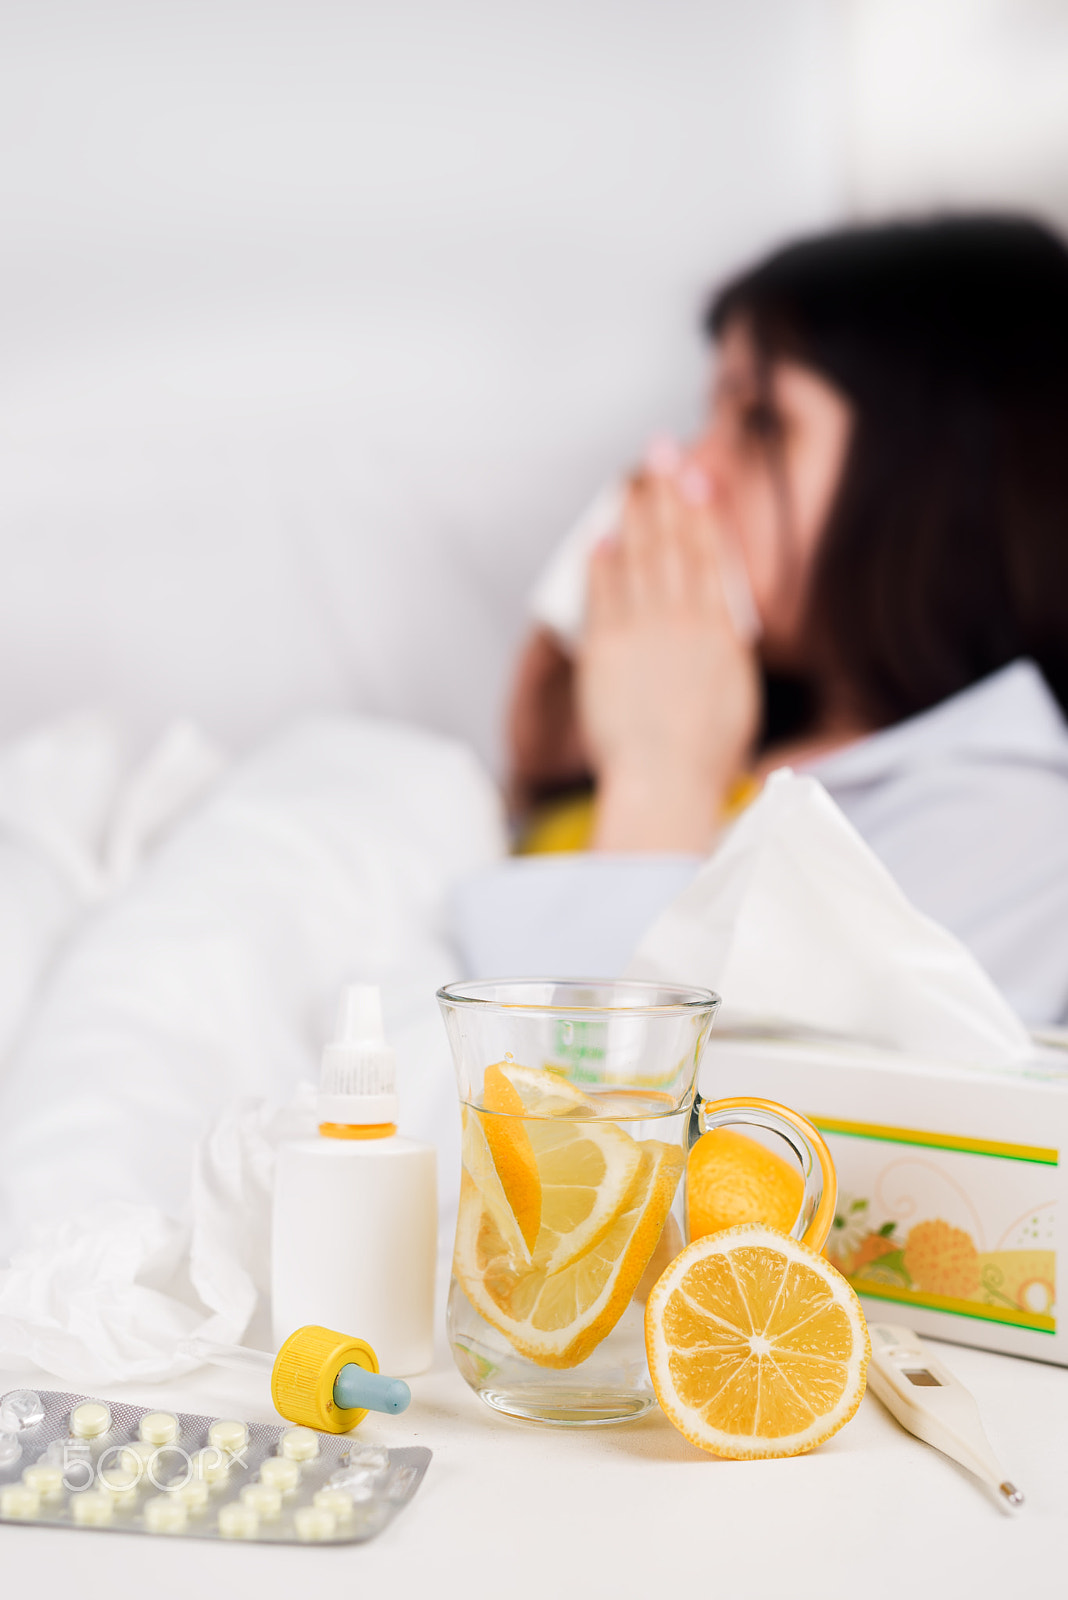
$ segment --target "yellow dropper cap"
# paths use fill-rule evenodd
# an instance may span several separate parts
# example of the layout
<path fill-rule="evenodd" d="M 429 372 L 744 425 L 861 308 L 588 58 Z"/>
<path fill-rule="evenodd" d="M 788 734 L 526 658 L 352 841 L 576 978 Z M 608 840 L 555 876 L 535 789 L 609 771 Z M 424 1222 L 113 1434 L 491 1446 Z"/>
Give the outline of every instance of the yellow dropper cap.
<path fill-rule="evenodd" d="M 356 1427 L 367 1414 L 367 1409 L 338 1407 L 334 1399 L 334 1386 L 341 1369 L 348 1364 L 355 1364 L 376 1375 L 379 1369 L 376 1353 L 365 1341 L 348 1337 L 317 1325 L 308 1325 L 298 1329 L 285 1340 L 275 1358 L 271 1381 L 272 1400 L 279 1414 L 296 1424 L 333 1433 L 344 1433 Z"/>

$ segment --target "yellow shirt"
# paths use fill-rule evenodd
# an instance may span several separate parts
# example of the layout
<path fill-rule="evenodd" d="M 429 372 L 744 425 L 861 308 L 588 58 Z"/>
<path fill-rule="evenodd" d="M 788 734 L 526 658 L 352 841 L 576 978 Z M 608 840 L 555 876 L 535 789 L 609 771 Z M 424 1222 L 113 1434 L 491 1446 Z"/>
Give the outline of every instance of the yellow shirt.
<path fill-rule="evenodd" d="M 576 852 L 590 849 L 595 824 L 596 802 L 593 794 L 582 794 L 550 803 L 537 811 L 516 847 L 516 853 L 521 855 Z M 734 821 L 759 793 L 760 783 L 753 777 L 745 773 L 731 786 L 720 818 L 723 825 Z"/>

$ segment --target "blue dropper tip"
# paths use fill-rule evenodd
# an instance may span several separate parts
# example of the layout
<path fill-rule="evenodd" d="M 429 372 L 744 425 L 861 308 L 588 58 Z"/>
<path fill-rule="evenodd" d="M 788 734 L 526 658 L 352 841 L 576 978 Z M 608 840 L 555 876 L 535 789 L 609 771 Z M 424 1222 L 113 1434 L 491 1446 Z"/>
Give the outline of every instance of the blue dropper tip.
<path fill-rule="evenodd" d="M 411 1399 L 410 1387 L 402 1380 L 370 1372 L 356 1363 L 347 1363 L 338 1373 L 333 1390 L 334 1403 L 341 1409 L 362 1409 L 397 1415 L 407 1409 Z"/>

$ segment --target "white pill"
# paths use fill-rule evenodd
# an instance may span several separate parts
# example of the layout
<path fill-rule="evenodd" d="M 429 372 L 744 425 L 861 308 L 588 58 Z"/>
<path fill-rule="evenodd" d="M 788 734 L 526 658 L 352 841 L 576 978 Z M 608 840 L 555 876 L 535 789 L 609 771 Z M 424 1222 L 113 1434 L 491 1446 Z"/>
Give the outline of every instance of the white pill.
<path fill-rule="evenodd" d="M 99 1485 L 110 1495 L 115 1511 L 126 1511 L 135 1506 L 138 1499 L 136 1483 L 132 1483 L 129 1475 L 121 1467 L 114 1469 L 108 1469 L 98 1474 Z"/>
<path fill-rule="evenodd" d="M 72 1410 L 70 1418 L 70 1431 L 75 1438 L 92 1439 L 107 1433 L 111 1426 L 111 1415 L 109 1407 L 102 1402 L 86 1401 L 81 1403 Z"/>
<path fill-rule="evenodd" d="M 7 1392 L 0 1400 L 0 1427 L 10 1432 L 15 1432 L 37 1426 L 44 1418 L 44 1406 L 38 1393 L 28 1389 L 20 1389 Z"/>
<path fill-rule="evenodd" d="M 218 1531 L 223 1537 L 252 1539 L 256 1537 L 259 1525 L 258 1515 L 253 1509 L 239 1502 L 230 1502 L 220 1508 L 218 1516 Z"/>
<path fill-rule="evenodd" d="M 158 1446 L 153 1456 L 148 1460 L 146 1469 L 148 1483 L 157 1489 L 171 1491 L 190 1477 L 193 1471 L 191 1459 L 178 1444 Z"/>
<path fill-rule="evenodd" d="M 118 1450 L 109 1450 L 104 1453 L 97 1464 L 97 1474 L 102 1484 L 113 1492 L 120 1493 L 136 1490 L 143 1476 L 142 1464 L 139 1457 L 127 1449 L 123 1448 Z"/>
<path fill-rule="evenodd" d="M 211 1485 L 223 1484 L 226 1480 L 229 1472 L 229 1459 L 225 1452 L 213 1445 L 209 1445 L 196 1453 L 192 1459 L 193 1476 Z"/>
<path fill-rule="evenodd" d="M 244 1449 L 248 1441 L 248 1428 L 244 1421 L 221 1419 L 211 1423 L 208 1434 L 209 1444 L 231 1455 L 236 1455 Z"/>
<path fill-rule="evenodd" d="M 38 1515 L 40 1508 L 40 1496 L 36 1490 L 23 1483 L 11 1483 L 0 1489 L 0 1516 L 13 1519 L 28 1519 Z"/>
<path fill-rule="evenodd" d="M 60 1466 L 42 1461 L 25 1468 L 22 1474 L 22 1483 L 40 1496 L 42 1500 L 51 1502 L 61 1499 L 64 1491 L 63 1472 Z"/>
<path fill-rule="evenodd" d="M 157 1452 L 158 1446 L 146 1440 L 135 1440 L 121 1447 L 120 1460 L 123 1467 L 135 1477 L 139 1477 L 145 1474 L 150 1462 Z"/>
<path fill-rule="evenodd" d="M 139 1430 L 140 1440 L 151 1444 L 157 1447 L 172 1444 L 178 1439 L 180 1430 L 177 1417 L 170 1413 L 160 1411 L 148 1413 L 142 1417 Z"/>
<path fill-rule="evenodd" d="M 331 1513 L 339 1522 L 352 1518 L 354 1507 L 353 1497 L 344 1490 L 327 1486 L 317 1491 L 313 1497 L 313 1506 Z"/>
<path fill-rule="evenodd" d="M 46 1459 L 52 1464 L 59 1465 L 63 1472 L 65 1489 L 79 1492 L 92 1488 L 95 1476 L 90 1443 L 86 1440 L 71 1437 L 62 1441 L 55 1441 L 56 1453 L 47 1455 Z"/>
<path fill-rule="evenodd" d="M 328 1510 L 312 1505 L 299 1508 L 294 1515 L 294 1524 L 297 1535 L 300 1539 L 309 1541 L 328 1539 L 335 1535 L 337 1523 L 336 1517 Z"/>
<path fill-rule="evenodd" d="M 260 1477 L 261 1481 L 272 1486 L 284 1494 L 294 1491 L 300 1482 L 301 1470 L 299 1463 L 288 1458 L 275 1456 L 266 1458 L 260 1468 Z"/>
<path fill-rule="evenodd" d="M 144 1508 L 144 1525 L 149 1531 L 157 1533 L 179 1533 L 185 1530 L 187 1523 L 187 1508 L 171 1494 L 163 1493 L 146 1501 Z"/>
<path fill-rule="evenodd" d="M 202 1479 L 193 1477 L 172 1492 L 175 1499 L 184 1505 L 190 1514 L 195 1515 L 203 1512 L 208 1503 L 210 1495 L 209 1484 Z"/>
<path fill-rule="evenodd" d="M 279 1455 L 297 1461 L 305 1461 L 315 1459 L 319 1454 L 319 1437 L 312 1429 L 297 1426 L 283 1434 L 279 1442 L 278 1449 Z"/>
<path fill-rule="evenodd" d="M 105 1525 L 111 1521 L 114 1509 L 113 1497 L 106 1489 L 95 1489 L 82 1492 L 72 1495 L 70 1506 L 72 1518 L 75 1523 L 82 1526 L 98 1526 Z"/>
<path fill-rule="evenodd" d="M 240 1498 L 242 1503 L 249 1507 L 265 1520 L 270 1520 L 279 1516 L 282 1508 L 282 1494 L 280 1490 L 269 1483 L 260 1481 L 247 1485 L 241 1490 Z"/>

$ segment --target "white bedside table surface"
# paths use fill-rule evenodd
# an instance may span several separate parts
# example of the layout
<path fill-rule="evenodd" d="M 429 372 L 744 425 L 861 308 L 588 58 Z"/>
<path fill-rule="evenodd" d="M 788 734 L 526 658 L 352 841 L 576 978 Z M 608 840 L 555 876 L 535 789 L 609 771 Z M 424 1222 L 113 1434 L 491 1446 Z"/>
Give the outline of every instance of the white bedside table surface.
<path fill-rule="evenodd" d="M 403 1600 L 439 1596 L 446 1600 L 570 1600 L 618 1597 L 715 1596 L 715 1600 L 838 1600 L 846 1595 L 980 1600 L 1032 1590 L 1059 1594 L 1068 1584 L 1068 1370 L 943 1344 L 940 1355 L 976 1396 L 994 1451 L 1028 1499 L 1022 1514 L 1010 1518 L 966 1472 L 903 1432 L 870 1393 L 844 1432 L 807 1458 L 753 1463 L 720 1462 L 693 1449 L 658 1412 L 634 1424 L 569 1431 L 511 1422 L 492 1413 L 468 1390 L 443 1351 L 433 1372 L 412 1380 L 412 1407 L 398 1418 L 368 1417 L 357 1436 L 388 1445 L 425 1444 L 435 1453 L 419 1493 L 382 1535 L 368 1545 L 311 1549 L 6 1525 L 0 1526 L 0 1568 L 5 1596 L 76 1595 L 82 1600 L 111 1600 L 126 1595 L 197 1600 L 207 1592 L 270 1600 L 331 1591 Z M 108 1388 L 106 1398 L 277 1421 L 264 1383 L 254 1375 L 206 1367 L 175 1384 Z M 0 1393 L 13 1387 L 76 1388 L 39 1372 L 0 1368 Z"/>

